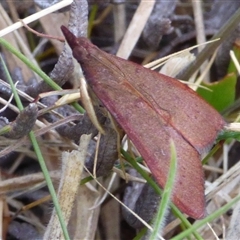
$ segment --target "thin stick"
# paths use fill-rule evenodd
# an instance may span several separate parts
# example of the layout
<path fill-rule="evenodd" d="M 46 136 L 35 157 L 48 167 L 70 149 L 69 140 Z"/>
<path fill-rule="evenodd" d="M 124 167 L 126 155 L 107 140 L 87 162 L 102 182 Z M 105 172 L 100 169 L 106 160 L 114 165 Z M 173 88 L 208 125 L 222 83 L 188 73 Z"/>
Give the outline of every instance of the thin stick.
<path fill-rule="evenodd" d="M 127 59 L 131 53 L 142 32 L 143 29 L 151 13 L 155 3 L 155 0 L 149 1 L 141 0 L 141 1 L 127 30 L 121 44 L 117 53 L 117 56 Z M 133 34 L 132 34 L 134 31 L 134 37 Z"/>
<path fill-rule="evenodd" d="M 42 33 L 39 32 L 35 30 L 30 27 L 21 19 L 19 20 L 26 29 L 27 27 L 27 30 L 33 33 L 37 36 L 44 38 L 57 40 L 61 42 L 65 42 L 65 39 L 62 37 L 53 36 Z"/>
<path fill-rule="evenodd" d="M 200 44 L 206 42 L 206 36 L 205 32 L 203 16 L 202 7 L 202 1 L 198 1 L 192 0 L 192 4 L 193 8 L 194 18 L 196 30 L 196 34 L 197 44 Z M 206 68 L 208 64 L 208 61 L 205 61 L 201 67 L 200 70 L 201 73 L 203 73 Z M 209 78 L 209 74 L 205 73 L 205 81 L 210 81 Z M 198 48 L 198 52 L 201 52 L 203 48 L 203 46 L 199 46 Z"/>
<path fill-rule="evenodd" d="M 74 1 L 72 0 L 65 0 L 53 5 L 52 6 L 41 11 L 31 15 L 27 17 L 22 20 L 25 24 L 28 24 L 34 21 L 39 19 L 44 16 L 51 13 L 63 8 L 69 5 Z M 0 37 L 1 37 L 9 33 L 22 27 L 23 25 L 21 21 L 19 21 L 4 29 L 0 31 Z"/>

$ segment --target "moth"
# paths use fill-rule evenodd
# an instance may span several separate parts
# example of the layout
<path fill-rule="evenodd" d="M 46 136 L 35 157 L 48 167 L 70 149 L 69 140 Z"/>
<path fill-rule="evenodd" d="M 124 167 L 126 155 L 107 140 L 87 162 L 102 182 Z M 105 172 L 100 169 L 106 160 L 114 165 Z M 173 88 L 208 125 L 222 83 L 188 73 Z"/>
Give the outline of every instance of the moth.
<path fill-rule="evenodd" d="M 204 177 L 201 162 L 201 155 L 209 150 L 212 146 L 218 134 L 224 127 L 226 123 L 219 113 L 214 109 L 185 84 L 181 83 L 175 79 L 145 68 L 142 66 L 107 53 L 101 50 L 84 37 L 76 38 L 66 27 L 62 26 L 61 29 L 73 53 L 73 57 L 78 61 L 81 66 L 89 86 L 125 132 L 134 144 L 142 156 L 157 182 L 163 188 L 164 188 L 169 170 L 169 163 L 171 155 L 170 148 L 170 138 L 174 141 L 177 154 L 177 174 L 172 195 L 172 201 L 181 211 L 193 218 L 198 219 L 203 218 L 206 214 L 205 209 L 204 186 Z"/>

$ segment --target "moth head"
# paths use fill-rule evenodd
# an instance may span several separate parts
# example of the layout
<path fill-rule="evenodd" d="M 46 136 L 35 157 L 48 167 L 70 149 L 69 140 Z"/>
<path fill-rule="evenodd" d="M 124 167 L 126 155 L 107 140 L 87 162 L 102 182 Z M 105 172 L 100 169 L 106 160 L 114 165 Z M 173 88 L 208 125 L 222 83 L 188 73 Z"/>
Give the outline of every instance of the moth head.
<path fill-rule="evenodd" d="M 77 38 L 69 29 L 64 26 L 61 26 L 61 29 L 65 37 L 67 42 L 72 50 L 73 54 L 73 55 L 80 63 L 88 58 L 89 53 L 88 52 L 89 45 L 91 45 L 91 44 L 87 39 L 83 37 Z"/>

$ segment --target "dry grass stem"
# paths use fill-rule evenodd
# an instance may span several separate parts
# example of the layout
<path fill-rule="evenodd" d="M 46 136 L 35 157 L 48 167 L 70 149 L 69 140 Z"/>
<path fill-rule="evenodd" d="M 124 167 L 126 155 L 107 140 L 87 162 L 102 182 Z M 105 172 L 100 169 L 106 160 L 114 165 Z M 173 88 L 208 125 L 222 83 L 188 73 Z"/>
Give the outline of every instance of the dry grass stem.
<path fill-rule="evenodd" d="M 83 135 L 80 140 L 79 150 L 73 150 L 71 153 L 67 152 L 63 152 L 62 159 L 62 172 L 58 192 L 58 198 L 60 206 L 61 207 L 65 223 L 68 224 L 71 213 L 73 209 L 73 206 L 77 192 L 78 191 L 84 165 L 85 159 L 86 159 L 88 146 L 92 135 Z M 59 220 L 54 210 L 52 215 L 43 239 L 49 240 L 50 239 L 63 239 L 62 231 L 60 225 Z"/>

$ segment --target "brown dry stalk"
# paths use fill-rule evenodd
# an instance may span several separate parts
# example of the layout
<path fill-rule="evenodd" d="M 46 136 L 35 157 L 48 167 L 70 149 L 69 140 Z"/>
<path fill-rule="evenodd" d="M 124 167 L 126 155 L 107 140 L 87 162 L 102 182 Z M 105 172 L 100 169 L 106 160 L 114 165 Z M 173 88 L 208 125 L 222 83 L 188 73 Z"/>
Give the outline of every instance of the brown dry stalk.
<path fill-rule="evenodd" d="M 66 225 L 67 225 L 70 217 L 76 195 L 78 190 L 81 177 L 89 143 L 92 135 L 82 135 L 80 141 L 79 151 L 74 150 L 71 152 L 63 152 L 62 157 L 62 175 L 59 186 L 58 193 L 58 198 L 64 220 Z M 43 238 L 44 240 L 57 239 L 64 239 L 64 238 L 59 221 L 58 217 L 56 214 L 55 209 L 52 214 L 51 218 L 46 231 Z"/>

